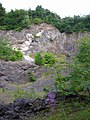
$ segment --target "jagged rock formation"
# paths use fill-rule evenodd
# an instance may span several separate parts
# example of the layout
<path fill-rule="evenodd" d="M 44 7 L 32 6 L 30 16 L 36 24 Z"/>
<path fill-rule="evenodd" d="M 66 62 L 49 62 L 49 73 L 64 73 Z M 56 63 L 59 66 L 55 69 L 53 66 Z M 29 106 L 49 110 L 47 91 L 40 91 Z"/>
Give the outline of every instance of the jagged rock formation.
<path fill-rule="evenodd" d="M 2 36 L 6 37 L 10 40 L 11 44 L 14 49 L 19 49 L 24 53 L 22 54 L 29 55 L 31 53 L 40 52 L 44 52 L 42 51 L 46 52 L 49 51 L 55 53 L 62 53 L 74 55 L 75 54 L 77 50 L 75 46 L 76 44 L 76 40 L 84 36 L 90 35 L 90 32 L 79 33 L 75 33 L 71 34 L 60 33 L 58 29 L 51 25 L 44 23 L 43 23 L 39 25 L 31 25 L 31 27 L 27 29 L 23 29 L 23 30 L 19 32 L 11 31 L 13 30 L 9 31 L 0 31 L 0 36 Z"/>

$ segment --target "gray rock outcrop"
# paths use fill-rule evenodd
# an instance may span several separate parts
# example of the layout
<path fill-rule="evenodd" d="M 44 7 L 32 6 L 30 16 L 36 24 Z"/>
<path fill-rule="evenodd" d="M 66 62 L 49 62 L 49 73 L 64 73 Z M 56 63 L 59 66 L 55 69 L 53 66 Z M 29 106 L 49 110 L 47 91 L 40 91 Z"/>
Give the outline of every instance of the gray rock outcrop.
<path fill-rule="evenodd" d="M 12 31 L 1 31 L 0 29 L 0 36 L 2 36 L 6 37 L 10 40 L 11 44 L 14 49 L 20 49 L 24 55 L 29 55 L 30 53 L 41 52 L 47 52 L 47 51 L 55 53 L 62 53 L 74 55 L 77 51 L 76 46 L 75 48 L 77 39 L 81 38 L 81 37 L 89 35 L 90 37 L 90 32 L 78 33 L 74 33 L 70 34 L 60 33 L 60 31 L 58 29 L 51 25 L 44 23 L 43 23 L 39 25 L 30 25 L 32 26 L 28 29 L 23 29 L 23 30 L 19 32 L 14 31 L 10 30 Z"/>
<path fill-rule="evenodd" d="M 76 45 L 77 43 L 77 39 L 79 39 L 84 36 L 90 36 L 90 32 L 76 33 L 69 34 L 61 33 L 60 32 L 58 29 L 51 25 L 44 23 L 43 23 L 39 25 L 30 25 L 32 26 L 28 29 L 23 29 L 23 30 L 19 32 L 13 31 L 14 30 L 8 31 L 0 30 L 0 37 L 2 36 L 7 38 L 11 45 L 13 49 L 20 49 L 23 54 L 23 61 L 21 62 L 8 62 L 0 61 L 0 80 L 3 80 L 16 82 L 16 81 L 20 83 L 24 83 L 28 78 L 27 73 L 29 68 L 32 68 L 36 66 L 32 63 L 34 63 L 34 59 L 29 57 L 30 52 L 31 53 L 40 52 L 48 52 L 46 51 L 52 52 L 56 54 L 61 53 L 72 56 L 76 54 L 77 53 L 77 49 Z M 1 86 L 3 86 L 2 84 Z"/>
<path fill-rule="evenodd" d="M 20 61 L 22 62 L 14 62 L 8 61 L 10 62 L 0 61 L 0 81 L 3 81 L 1 80 L 5 81 L 4 80 L 7 81 L 15 82 L 22 83 L 26 83 L 24 82 L 28 81 L 28 71 L 30 68 L 34 68 L 35 66 L 36 65 L 25 62 Z"/>

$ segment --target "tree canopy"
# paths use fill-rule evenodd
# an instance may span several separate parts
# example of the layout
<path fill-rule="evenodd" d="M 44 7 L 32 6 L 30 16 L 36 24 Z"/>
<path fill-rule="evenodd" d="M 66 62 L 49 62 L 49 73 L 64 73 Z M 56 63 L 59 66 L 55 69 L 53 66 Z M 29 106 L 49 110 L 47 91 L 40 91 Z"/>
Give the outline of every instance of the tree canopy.
<path fill-rule="evenodd" d="M 24 9 L 17 10 L 17 9 L 13 11 L 12 9 L 11 11 L 7 13 L 5 12 L 5 8 L 4 8 L 1 3 L 0 6 L 0 29 L 9 30 L 20 30 L 31 25 L 32 24 L 39 24 L 44 22 L 47 23 L 54 25 L 55 27 L 59 29 L 60 32 L 64 32 L 68 33 L 77 32 L 90 31 L 90 15 L 82 16 L 83 17 L 78 16 L 70 17 L 66 17 L 61 19 L 61 17 L 55 13 L 52 12 L 47 9 L 42 8 L 42 6 L 37 6 L 35 10 L 30 10 L 32 9 L 26 10 L 22 10 Z"/>
<path fill-rule="evenodd" d="M 5 13 L 5 8 L 3 8 L 1 2 L 0 5 L 0 26 L 3 25 L 4 25 L 4 21 Z"/>

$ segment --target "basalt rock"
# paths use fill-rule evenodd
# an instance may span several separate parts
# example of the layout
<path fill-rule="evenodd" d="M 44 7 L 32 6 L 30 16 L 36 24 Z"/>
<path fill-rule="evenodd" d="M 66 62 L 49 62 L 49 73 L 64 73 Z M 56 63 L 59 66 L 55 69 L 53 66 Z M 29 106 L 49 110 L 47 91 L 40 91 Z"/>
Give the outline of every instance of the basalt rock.
<path fill-rule="evenodd" d="M 38 112 L 46 110 L 48 111 L 49 110 L 48 103 L 47 105 L 44 101 L 46 100 L 42 99 L 38 98 L 40 99 L 30 100 L 23 99 L 19 99 L 15 101 L 13 102 L 15 103 L 11 103 L 7 105 L 4 105 L 0 104 L 0 120 L 24 120 L 24 116 L 25 118 L 25 120 L 28 120 L 29 117 L 33 115 L 36 115 Z"/>

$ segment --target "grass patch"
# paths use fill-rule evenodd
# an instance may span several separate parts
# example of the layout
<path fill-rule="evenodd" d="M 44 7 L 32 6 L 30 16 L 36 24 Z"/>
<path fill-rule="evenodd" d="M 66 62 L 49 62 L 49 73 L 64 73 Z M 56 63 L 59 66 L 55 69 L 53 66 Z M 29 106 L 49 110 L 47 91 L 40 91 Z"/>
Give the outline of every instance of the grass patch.
<path fill-rule="evenodd" d="M 22 98 L 27 99 L 31 99 L 42 98 L 45 94 L 45 92 L 39 92 L 29 91 L 20 89 L 16 89 L 18 90 L 13 91 L 14 99 Z"/>
<path fill-rule="evenodd" d="M 8 90 L 4 88 L 0 88 L 0 102 L 2 103 L 9 104 L 7 103 L 12 103 L 14 99 L 13 94 L 11 90 Z"/>
<path fill-rule="evenodd" d="M 51 112 L 52 113 L 49 113 L 44 116 L 43 113 L 38 115 L 33 118 L 33 120 L 90 120 L 90 104 L 86 104 L 85 102 L 77 103 L 79 102 L 75 102 L 71 103 L 60 103 L 56 109 L 52 109 Z"/>
<path fill-rule="evenodd" d="M 30 99 L 42 98 L 46 93 L 44 92 L 35 92 L 33 89 L 29 91 L 28 90 L 24 90 L 21 88 L 25 85 L 21 86 L 23 85 L 18 86 L 20 85 L 15 85 L 15 90 L 8 90 L 5 88 L 0 88 L 0 101 L 1 103 L 5 103 L 6 104 L 11 103 L 15 100 L 19 98 Z"/>

